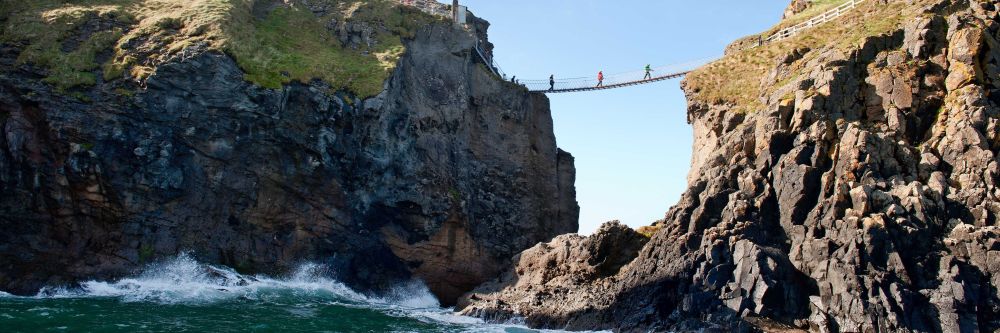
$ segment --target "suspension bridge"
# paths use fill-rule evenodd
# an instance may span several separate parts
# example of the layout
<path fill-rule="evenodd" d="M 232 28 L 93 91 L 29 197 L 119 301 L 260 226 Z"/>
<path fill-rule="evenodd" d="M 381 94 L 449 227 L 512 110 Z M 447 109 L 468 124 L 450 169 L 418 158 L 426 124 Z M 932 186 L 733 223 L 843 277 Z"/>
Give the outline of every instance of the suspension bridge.
<path fill-rule="evenodd" d="M 718 58 L 712 57 L 686 63 L 652 68 L 647 74 L 646 69 L 622 73 L 605 74 L 602 80 L 598 80 L 596 76 L 590 77 L 559 78 L 547 79 L 517 80 L 517 84 L 523 85 L 532 92 L 549 93 L 564 93 L 612 89 L 658 82 L 682 77 L 695 69 L 713 61 Z M 477 43 L 475 50 L 479 57 L 496 76 L 505 80 L 515 80 L 514 76 L 509 78 L 496 61 L 484 51 L 481 43 Z"/>
<path fill-rule="evenodd" d="M 636 71 L 603 75 L 603 80 L 598 80 L 597 73 L 592 76 L 567 78 L 516 80 L 518 84 L 525 86 L 531 92 L 551 94 L 603 90 L 653 83 L 683 77 L 692 71 L 717 59 L 710 58 L 674 65 L 657 67 L 648 72 L 644 69 Z M 833 20 L 849 12 L 865 0 L 849 0 L 844 3 L 800 23 L 765 36 L 758 37 L 757 41 L 744 49 L 754 48 L 773 43 L 792 37 L 802 32 Z M 476 44 L 475 51 L 486 67 L 498 77 L 505 80 L 512 79 L 503 71 L 490 52 L 485 51 L 482 42 Z"/>

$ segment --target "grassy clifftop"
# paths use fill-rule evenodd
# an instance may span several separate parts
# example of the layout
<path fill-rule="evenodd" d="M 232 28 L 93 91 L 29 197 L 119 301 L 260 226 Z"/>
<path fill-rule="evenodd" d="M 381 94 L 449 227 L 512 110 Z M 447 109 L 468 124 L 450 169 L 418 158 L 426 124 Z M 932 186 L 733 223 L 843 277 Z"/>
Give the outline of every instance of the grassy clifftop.
<path fill-rule="evenodd" d="M 850 12 L 832 21 L 818 26 L 787 39 L 755 48 L 735 52 L 695 71 L 687 76 L 685 83 L 689 96 L 693 101 L 708 104 L 730 105 L 736 111 L 751 112 L 765 108 L 764 99 L 772 94 L 787 83 L 793 82 L 800 76 L 808 63 L 827 50 L 846 52 L 856 49 L 869 37 L 881 35 L 900 29 L 906 19 L 920 15 L 922 7 L 927 4 L 928 0 L 917 0 L 910 3 L 902 1 L 891 1 L 887 4 L 882 4 L 877 1 L 866 1 Z M 821 0 L 810 9 L 784 20 L 763 34 L 765 36 L 784 28 L 797 24 L 845 2 L 845 0 Z M 782 59 L 798 59 L 772 81 L 768 75 Z"/>
<path fill-rule="evenodd" d="M 416 29 L 438 19 L 388 0 L 314 0 L 307 2 L 262 0 L 43 0 L 21 1 L 3 0 L 0 5 L 0 42 L 23 46 L 18 62 L 48 69 L 46 81 L 63 90 L 95 84 L 100 79 L 113 80 L 125 77 L 140 80 L 151 74 L 155 67 L 187 48 L 196 47 L 222 51 L 232 56 L 246 73 L 246 79 L 265 87 L 276 88 L 293 80 L 305 82 L 320 78 L 338 89 L 348 89 L 362 96 L 376 95 L 405 49 L 401 38 L 412 37 Z M 373 41 L 356 49 L 341 44 L 334 31 L 354 22 L 370 28 Z"/>

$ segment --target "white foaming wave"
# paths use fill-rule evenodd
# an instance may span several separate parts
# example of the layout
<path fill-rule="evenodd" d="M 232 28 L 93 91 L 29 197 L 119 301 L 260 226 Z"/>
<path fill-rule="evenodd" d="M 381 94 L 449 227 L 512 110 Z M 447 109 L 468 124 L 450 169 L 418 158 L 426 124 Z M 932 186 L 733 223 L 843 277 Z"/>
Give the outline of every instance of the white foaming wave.
<path fill-rule="evenodd" d="M 369 299 L 370 301 L 381 304 L 385 304 L 408 309 L 437 309 L 441 307 L 438 299 L 432 294 L 427 286 L 422 282 L 418 280 L 414 280 L 397 286 L 391 290 L 384 296 Z"/>
<path fill-rule="evenodd" d="M 266 301 L 285 296 L 304 297 L 311 300 L 356 307 L 391 311 L 396 310 L 404 311 L 415 310 L 443 311 L 438 300 L 421 281 L 414 281 L 397 286 L 383 296 L 371 297 L 362 294 L 331 278 L 327 267 L 311 263 L 303 264 L 286 278 L 276 278 L 260 275 L 243 275 L 228 267 L 202 264 L 185 252 L 172 259 L 149 265 L 136 276 L 115 281 L 89 281 L 81 283 L 78 288 L 46 287 L 39 292 L 36 298 L 116 297 L 128 302 L 150 302 L 167 304 L 186 303 L 208 303 L 238 299 Z"/>
<path fill-rule="evenodd" d="M 383 296 L 375 297 L 366 296 L 327 276 L 331 275 L 325 266 L 314 264 L 303 264 L 288 277 L 279 279 L 260 275 L 253 276 L 243 275 L 228 267 L 202 264 L 186 253 L 182 253 L 178 257 L 148 266 L 136 276 L 112 282 L 100 281 L 86 281 L 77 288 L 44 288 L 33 298 L 66 298 L 111 297 L 127 302 L 149 302 L 163 304 L 206 304 L 237 300 L 269 302 L 278 299 L 280 303 L 299 302 L 311 302 L 376 310 L 392 316 L 410 318 L 427 323 L 461 326 L 464 332 L 486 332 L 509 333 L 536 332 L 555 332 L 559 331 L 529 329 L 515 320 L 504 324 L 490 324 L 478 318 L 459 315 L 450 308 L 443 308 L 424 283 L 416 280 L 396 287 Z M 19 297 L 1 291 L 0 297 Z M 316 314 L 303 312 L 299 314 L 306 317 Z"/>
<path fill-rule="evenodd" d="M 451 308 L 442 308 L 437 300 L 422 281 L 412 281 L 412 282 L 399 286 L 391 291 L 388 296 L 370 300 L 366 307 L 377 309 L 392 316 L 413 318 L 424 323 L 453 325 L 462 327 L 459 332 L 466 333 L 546 333 L 567 332 L 562 330 L 539 330 L 528 328 L 522 319 L 514 318 L 502 323 L 489 323 L 479 318 L 460 315 Z M 602 331 L 597 333 L 609 333 L 612 331 Z"/>
<path fill-rule="evenodd" d="M 454 324 L 457 325 L 483 325 L 488 324 L 483 320 L 478 318 L 463 316 L 451 311 L 416 311 L 409 313 L 409 316 L 425 322 Z"/>
<path fill-rule="evenodd" d="M 288 279 L 276 279 L 264 276 L 251 276 L 239 274 L 230 268 L 201 264 L 186 253 L 173 259 L 149 266 L 137 276 L 112 282 L 100 281 L 89 281 L 82 283 L 79 288 L 44 288 L 37 297 L 44 298 L 116 297 L 128 302 L 150 302 L 170 304 L 179 303 L 207 303 L 237 299 L 256 300 L 272 299 L 290 293 L 297 296 L 318 297 L 328 297 L 351 302 L 365 302 L 367 298 L 336 281 L 322 276 L 325 270 L 323 266 L 312 264 L 301 265 Z"/>

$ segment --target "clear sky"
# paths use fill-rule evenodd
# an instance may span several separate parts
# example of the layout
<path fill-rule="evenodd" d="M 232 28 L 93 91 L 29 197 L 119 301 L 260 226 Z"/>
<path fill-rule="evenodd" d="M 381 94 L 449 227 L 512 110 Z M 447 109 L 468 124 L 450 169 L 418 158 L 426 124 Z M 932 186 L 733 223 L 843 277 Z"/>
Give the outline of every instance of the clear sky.
<path fill-rule="evenodd" d="M 562 78 L 595 75 L 599 69 L 608 74 L 638 70 L 648 63 L 657 66 L 677 64 L 720 55 L 727 44 L 740 37 L 763 31 L 777 23 L 790 0 L 723 0 L 717 1 L 673 0 L 460 0 L 476 15 L 491 22 L 490 41 L 496 45 L 495 56 L 503 70 L 522 79 L 546 79 L 550 73 Z M 581 207 L 580 234 L 590 234 L 606 221 L 617 219 L 633 227 L 647 225 L 661 218 L 685 190 L 693 140 L 691 128 L 686 122 L 686 102 L 677 80 L 606 91 L 550 95 L 558 146 L 576 156 L 577 196 Z"/>

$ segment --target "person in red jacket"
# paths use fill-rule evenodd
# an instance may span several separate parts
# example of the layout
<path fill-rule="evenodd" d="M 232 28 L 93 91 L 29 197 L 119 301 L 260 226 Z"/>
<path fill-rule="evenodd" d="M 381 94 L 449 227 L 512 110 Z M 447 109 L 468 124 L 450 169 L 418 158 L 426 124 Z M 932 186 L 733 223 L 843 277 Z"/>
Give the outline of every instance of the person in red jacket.
<path fill-rule="evenodd" d="M 602 87 L 604 78 L 603 71 L 599 71 L 598 76 L 598 83 L 596 87 Z"/>

